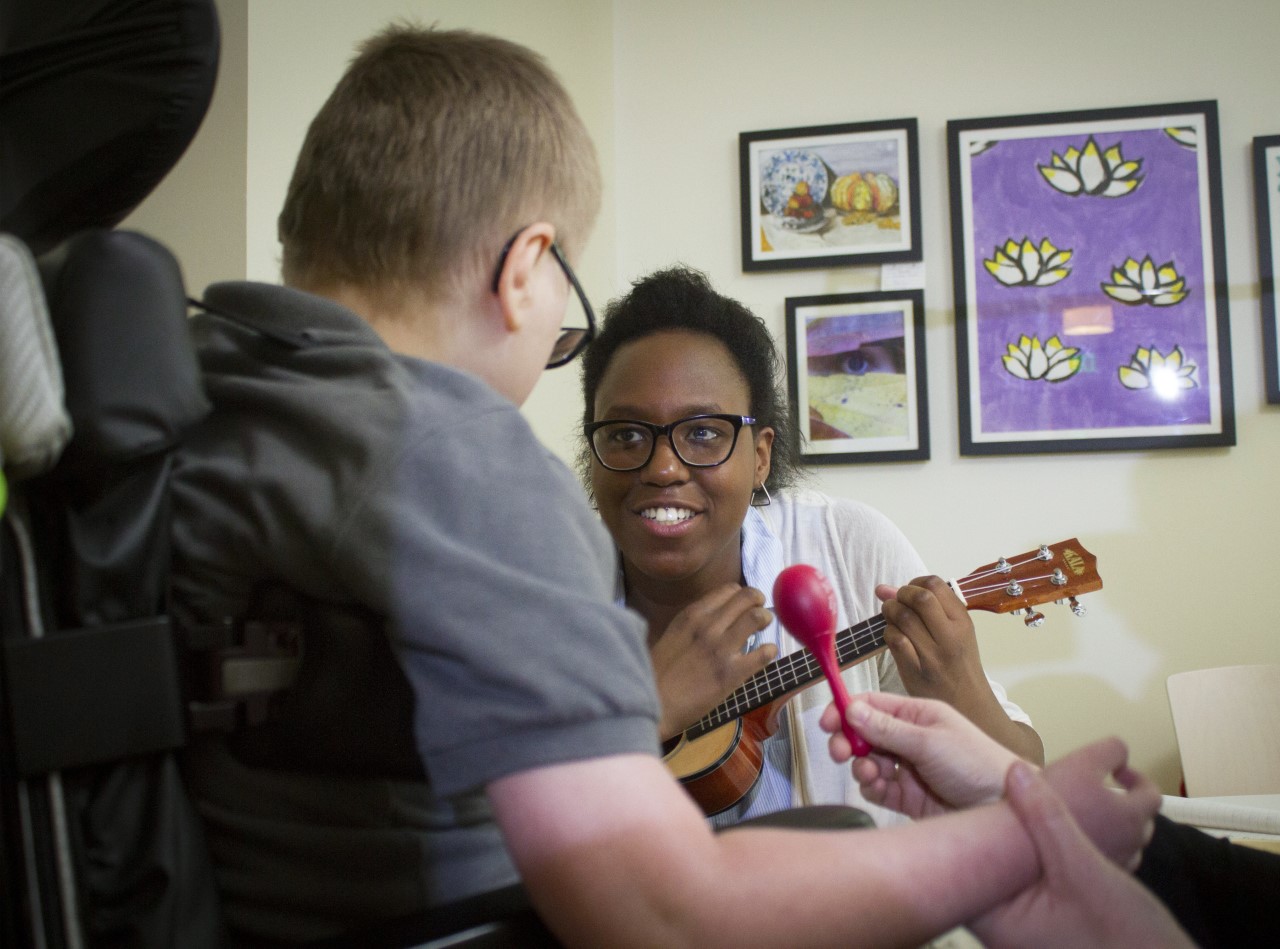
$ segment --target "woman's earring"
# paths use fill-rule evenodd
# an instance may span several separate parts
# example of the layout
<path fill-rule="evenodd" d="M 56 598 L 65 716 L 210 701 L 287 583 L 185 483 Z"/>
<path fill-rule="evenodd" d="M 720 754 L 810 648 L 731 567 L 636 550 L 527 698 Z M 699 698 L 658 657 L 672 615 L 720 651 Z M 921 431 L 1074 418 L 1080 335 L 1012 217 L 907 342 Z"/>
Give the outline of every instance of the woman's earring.
<path fill-rule="evenodd" d="M 769 506 L 772 500 L 766 485 L 762 482 L 759 488 L 754 488 L 751 496 L 750 503 L 751 506 L 760 507 Z M 759 492 L 763 492 L 763 500 L 759 496 Z"/>

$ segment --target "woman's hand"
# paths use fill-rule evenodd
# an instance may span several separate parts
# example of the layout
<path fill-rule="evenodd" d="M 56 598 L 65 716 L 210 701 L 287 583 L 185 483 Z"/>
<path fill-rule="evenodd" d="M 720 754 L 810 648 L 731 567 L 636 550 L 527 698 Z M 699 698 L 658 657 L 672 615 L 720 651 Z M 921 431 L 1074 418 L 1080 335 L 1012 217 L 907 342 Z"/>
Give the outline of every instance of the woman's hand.
<path fill-rule="evenodd" d="M 709 593 L 680 611 L 650 649 L 662 709 L 661 736 L 664 740 L 674 737 L 704 716 L 751 676 L 762 669 L 777 656 L 777 647 L 769 643 L 748 652 L 743 651 L 749 638 L 772 623 L 773 614 L 764 607 L 764 594 L 754 588 L 726 585 Z"/>
<path fill-rule="evenodd" d="M 945 701 L 961 710 L 972 702 L 974 693 L 990 692 L 979 654 L 974 625 L 965 606 L 946 582 L 937 576 L 919 577 L 898 588 L 883 584 L 877 586 L 875 591 L 883 606 L 883 615 L 887 623 L 884 636 L 910 694 Z"/>

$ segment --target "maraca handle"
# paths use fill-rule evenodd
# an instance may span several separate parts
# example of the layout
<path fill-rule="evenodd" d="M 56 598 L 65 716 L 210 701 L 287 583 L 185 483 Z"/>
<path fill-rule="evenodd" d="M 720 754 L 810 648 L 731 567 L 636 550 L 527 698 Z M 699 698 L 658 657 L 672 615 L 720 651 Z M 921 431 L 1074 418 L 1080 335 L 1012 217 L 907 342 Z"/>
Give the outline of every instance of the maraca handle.
<path fill-rule="evenodd" d="M 871 750 L 869 743 L 860 735 L 849 721 L 847 713 L 851 700 L 833 655 L 823 652 L 816 656 L 830 685 L 835 704 L 840 713 L 840 722 L 842 731 L 851 746 L 853 755 L 859 757 L 869 754 Z"/>

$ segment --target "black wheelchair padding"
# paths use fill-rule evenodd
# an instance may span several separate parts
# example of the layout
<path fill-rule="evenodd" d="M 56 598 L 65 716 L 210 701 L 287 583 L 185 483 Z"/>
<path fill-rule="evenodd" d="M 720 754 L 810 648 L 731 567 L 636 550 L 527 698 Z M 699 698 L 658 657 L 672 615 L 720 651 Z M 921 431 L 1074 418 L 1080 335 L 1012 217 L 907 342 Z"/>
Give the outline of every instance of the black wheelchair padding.
<path fill-rule="evenodd" d="M 29 639 L 5 639 L 4 671 L 14 738 L 15 766 L 19 777 L 27 778 L 75 767 L 175 749 L 186 743 L 186 732 L 172 634 L 166 617 L 157 617 Z"/>

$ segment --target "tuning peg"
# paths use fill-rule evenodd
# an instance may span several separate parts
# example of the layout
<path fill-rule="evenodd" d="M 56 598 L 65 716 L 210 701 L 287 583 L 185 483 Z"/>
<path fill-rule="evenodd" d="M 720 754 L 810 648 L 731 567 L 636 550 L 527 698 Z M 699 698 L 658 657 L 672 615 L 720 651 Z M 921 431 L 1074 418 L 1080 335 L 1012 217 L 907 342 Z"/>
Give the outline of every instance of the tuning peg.
<path fill-rule="evenodd" d="M 1069 597 L 1069 601 L 1070 608 L 1074 615 L 1081 617 L 1085 616 L 1087 612 L 1086 608 L 1079 603 L 1076 597 Z"/>
<path fill-rule="evenodd" d="M 1043 625 L 1045 618 L 1043 614 L 1028 608 L 1023 611 L 1025 615 L 1024 618 L 1024 624 L 1030 628 L 1038 628 Z"/>

